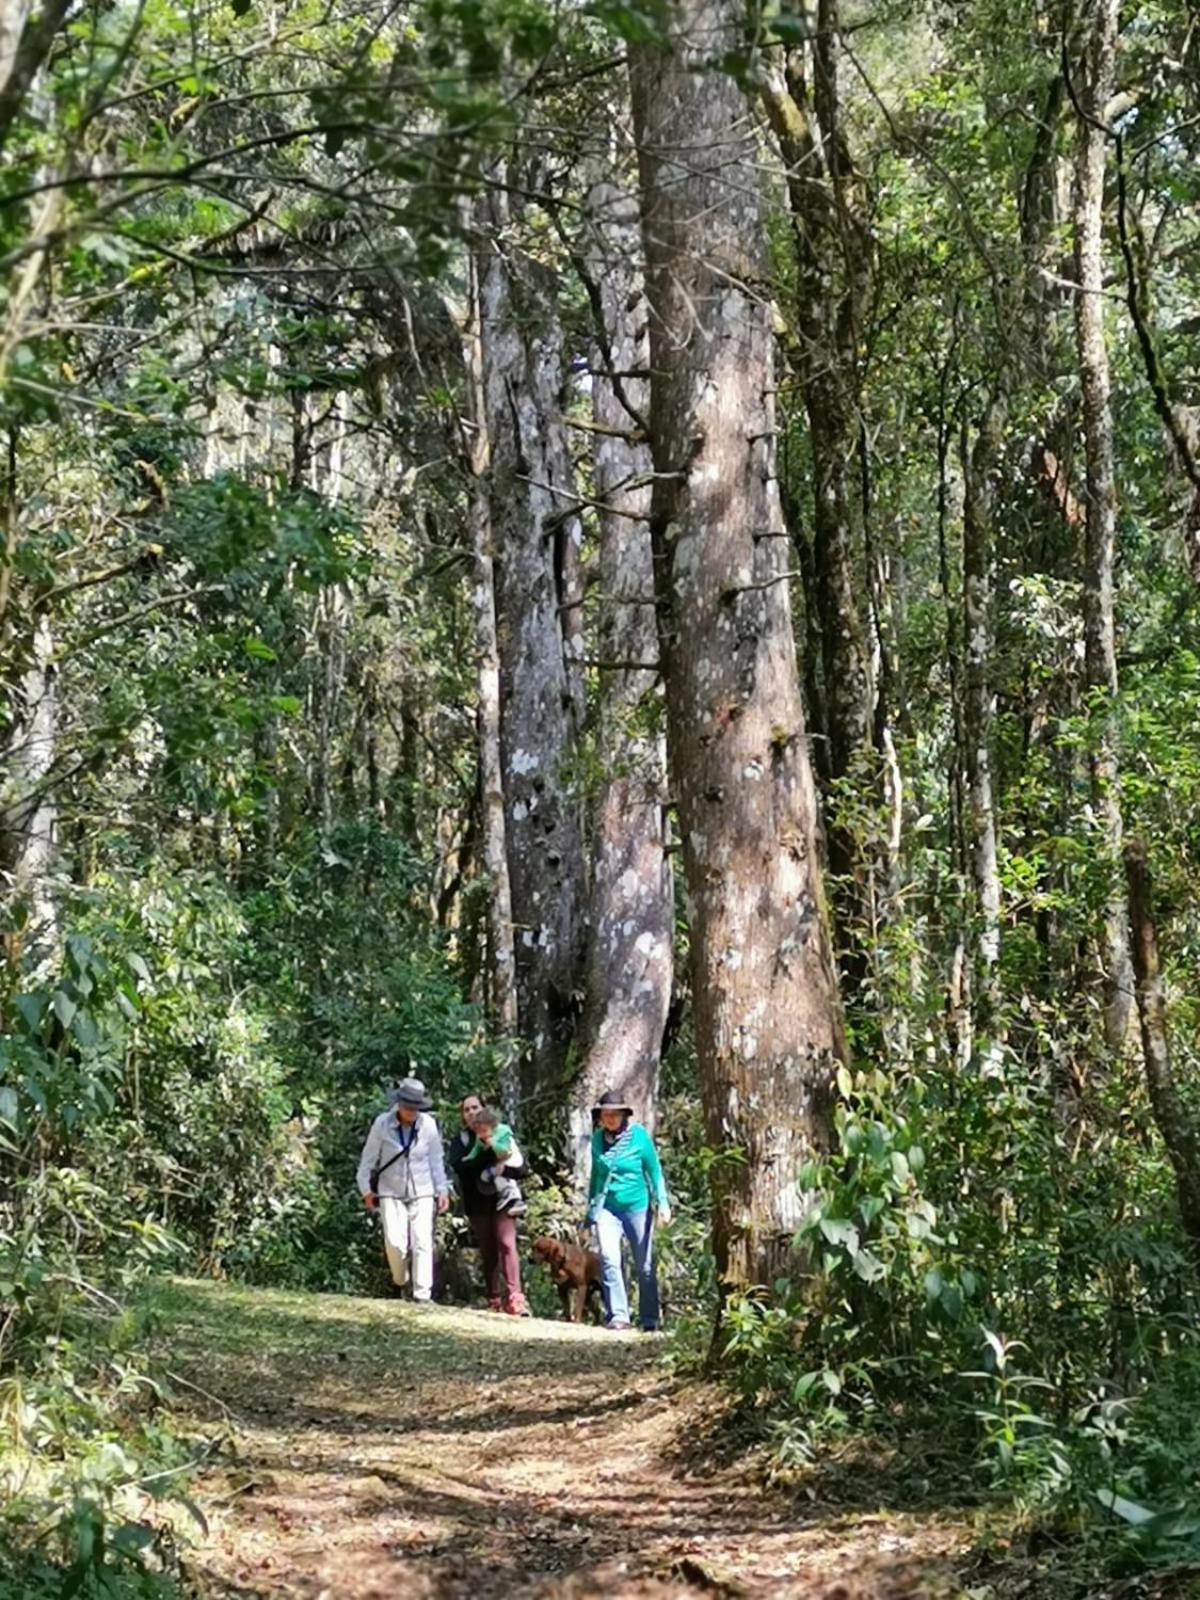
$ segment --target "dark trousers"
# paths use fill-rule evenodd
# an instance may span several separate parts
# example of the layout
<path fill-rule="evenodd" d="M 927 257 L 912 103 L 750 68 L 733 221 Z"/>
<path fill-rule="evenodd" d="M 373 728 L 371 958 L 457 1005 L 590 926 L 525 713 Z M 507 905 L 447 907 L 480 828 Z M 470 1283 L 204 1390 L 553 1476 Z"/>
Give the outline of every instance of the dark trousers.
<path fill-rule="evenodd" d="M 471 1215 L 469 1219 L 476 1244 L 481 1252 L 484 1275 L 489 1299 L 502 1298 L 501 1277 L 508 1298 L 521 1293 L 520 1267 L 518 1254 L 516 1220 L 511 1216 L 490 1211 Z"/>

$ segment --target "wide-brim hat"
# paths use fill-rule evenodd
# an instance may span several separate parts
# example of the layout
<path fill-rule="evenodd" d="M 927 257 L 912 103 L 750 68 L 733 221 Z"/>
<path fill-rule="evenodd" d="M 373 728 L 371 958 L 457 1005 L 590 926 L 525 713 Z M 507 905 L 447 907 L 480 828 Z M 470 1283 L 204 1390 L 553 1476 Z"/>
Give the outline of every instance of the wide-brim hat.
<path fill-rule="evenodd" d="M 393 1106 L 403 1106 L 425 1112 L 433 1110 L 433 1102 L 428 1098 L 423 1083 L 418 1078 L 410 1077 L 401 1080 L 391 1092 L 390 1101 Z"/>
<path fill-rule="evenodd" d="M 635 1109 L 628 1098 L 616 1091 L 610 1089 L 601 1094 L 592 1109 L 594 1114 L 598 1114 L 603 1111 L 610 1110 L 624 1111 L 632 1114 Z"/>

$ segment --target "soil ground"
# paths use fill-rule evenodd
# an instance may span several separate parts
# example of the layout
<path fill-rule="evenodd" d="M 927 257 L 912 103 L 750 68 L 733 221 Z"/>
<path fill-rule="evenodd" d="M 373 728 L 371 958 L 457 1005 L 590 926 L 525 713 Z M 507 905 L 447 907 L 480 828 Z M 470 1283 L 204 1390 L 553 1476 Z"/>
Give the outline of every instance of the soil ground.
<path fill-rule="evenodd" d="M 701 1441 L 720 1438 L 720 1393 L 670 1374 L 659 1339 L 443 1306 L 265 1291 L 177 1280 L 161 1297 L 160 1310 L 182 1396 L 199 1433 L 220 1438 L 193 1492 L 209 1531 L 186 1560 L 192 1581 L 211 1595 L 342 1600 L 567 1600 L 571 1597 L 794 1596 L 798 1600 L 896 1600 L 918 1596 L 987 1600 L 1002 1593 L 980 1577 L 971 1520 L 961 1512 L 829 1506 L 771 1490 L 745 1461 L 719 1465 Z M 1029 1575 L 1011 1594 L 1055 1594 Z"/>

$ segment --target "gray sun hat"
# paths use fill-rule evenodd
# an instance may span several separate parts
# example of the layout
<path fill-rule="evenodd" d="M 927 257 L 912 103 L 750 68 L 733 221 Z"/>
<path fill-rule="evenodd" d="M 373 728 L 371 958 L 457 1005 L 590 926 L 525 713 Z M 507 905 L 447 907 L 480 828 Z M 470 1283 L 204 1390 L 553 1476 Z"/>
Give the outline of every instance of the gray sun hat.
<path fill-rule="evenodd" d="M 633 1114 L 635 1110 L 629 1099 L 615 1090 L 610 1089 L 602 1093 L 592 1109 L 595 1115 L 607 1110 L 623 1111 Z"/>
<path fill-rule="evenodd" d="M 433 1103 L 428 1097 L 423 1083 L 415 1077 L 409 1077 L 400 1081 L 390 1094 L 390 1101 L 393 1106 L 402 1106 L 424 1112 L 433 1110 Z"/>

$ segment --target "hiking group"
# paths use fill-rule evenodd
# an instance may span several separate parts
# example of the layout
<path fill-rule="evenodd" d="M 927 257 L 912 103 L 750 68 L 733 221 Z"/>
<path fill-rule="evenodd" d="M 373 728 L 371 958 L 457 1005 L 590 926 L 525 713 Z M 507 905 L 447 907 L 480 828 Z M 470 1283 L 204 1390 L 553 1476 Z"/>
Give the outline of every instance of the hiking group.
<path fill-rule="evenodd" d="M 482 1264 L 490 1310 L 521 1316 L 531 1314 L 522 1287 L 516 1222 L 527 1210 L 521 1186 L 529 1168 L 510 1126 L 475 1094 L 460 1102 L 460 1127 L 446 1148 L 423 1083 L 406 1077 L 392 1093 L 390 1106 L 373 1121 L 360 1157 L 356 1181 L 367 1210 L 378 1210 L 389 1271 L 397 1290 L 410 1285 L 414 1303 L 432 1299 L 435 1259 L 434 1220 L 451 1205 L 447 1165 L 453 1174 Z M 614 1091 L 605 1091 L 592 1109 L 591 1168 L 586 1223 L 597 1238 L 605 1327 L 615 1332 L 631 1328 L 630 1308 L 622 1258 L 622 1241 L 628 1242 L 637 1289 L 638 1320 L 643 1332 L 658 1331 L 660 1312 L 653 1244 L 655 1225 L 670 1222 L 669 1200 L 655 1144 L 627 1099 Z"/>

